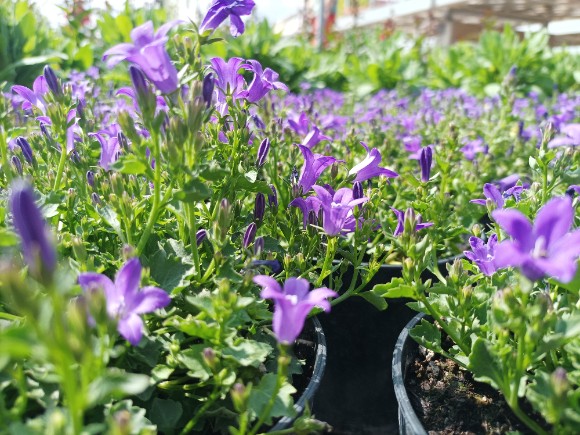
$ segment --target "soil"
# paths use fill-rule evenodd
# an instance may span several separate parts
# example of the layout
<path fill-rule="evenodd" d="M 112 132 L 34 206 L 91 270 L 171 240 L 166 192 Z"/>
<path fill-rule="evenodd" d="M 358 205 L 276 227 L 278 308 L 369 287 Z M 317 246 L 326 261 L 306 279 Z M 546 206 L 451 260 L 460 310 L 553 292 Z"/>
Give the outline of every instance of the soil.
<path fill-rule="evenodd" d="M 511 411 L 501 394 L 488 385 L 475 381 L 470 374 L 452 361 L 419 346 L 419 353 L 407 371 L 405 384 L 409 398 L 417 415 L 430 435 L 439 435 L 504 434 L 510 431 L 519 431 L 523 434 L 532 434 L 517 418 Z"/>

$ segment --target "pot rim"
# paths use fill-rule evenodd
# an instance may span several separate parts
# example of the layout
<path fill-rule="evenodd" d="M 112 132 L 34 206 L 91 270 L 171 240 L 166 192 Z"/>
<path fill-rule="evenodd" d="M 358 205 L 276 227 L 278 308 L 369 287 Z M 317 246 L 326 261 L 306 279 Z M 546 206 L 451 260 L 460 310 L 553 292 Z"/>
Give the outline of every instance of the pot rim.
<path fill-rule="evenodd" d="M 311 378 L 303 393 L 293 406 L 296 413 L 296 417 L 281 417 L 269 431 L 276 431 L 289 428 L 296 419 L 301 416 L 305 409 L 308 403 L 312 403 L 314 396 L 320 385 L 326 367 L 327 351 L 326 338 L 320 322 L 316 316 L 311 318 L 314 325 L 316 340 L 315 359 L 313 371 Z"/>
<path fill-rule="evenodd" d="M 407 429 L 404 433 L 411 433 L 417 435 L 428 435 L 415 412 L 410 401 L 404 384 L 406 373 L 404 365 L 406 365 L 406 358 L 409 344 L 413 342 L 409 334 L 410 330 L 425 316 L 422 312 L 413 317 L 402 330 L 397 340 L 393 354 L 392 367 L 392 378 L 399 411 L 399 425 L 400 429 L 403 427 Z"/>

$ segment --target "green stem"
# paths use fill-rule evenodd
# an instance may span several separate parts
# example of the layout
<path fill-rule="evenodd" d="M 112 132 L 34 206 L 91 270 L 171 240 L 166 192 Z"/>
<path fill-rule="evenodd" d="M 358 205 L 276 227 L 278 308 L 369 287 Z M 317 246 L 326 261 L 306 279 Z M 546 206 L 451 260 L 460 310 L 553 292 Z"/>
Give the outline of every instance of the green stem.
<path fill-rule="evenodd" d="M 282 387 L 286 378 L 286 372 L 290 360 L 287 354 L 285 345 L 279 345 L 280 354 L 278 358 L 278 370 L 275 388 L 266 406 L 262 411 L 258 420 L 248 435 L 255 435 L 266 420 L 270 415 L 276 401 L 278 394 Z"/>
<path fill-rule="evenodd" d="M 60 189 L 60 185 L 61 183 L 67 156 L 66 146 L 61 146 L 61 155 L 57 171 L 55 182 L 53 188 L 54 192 Z"/>
<path fill-rule="evenodd" d="M 158 135 L 154 130 L 152 130 L 153 144 L 153 157 L 155 160 L 155 167 L 153 185 L 154 183 L 153 202 L 152 208 L 146 226 L 137 246 L 137 254 L 141 255 L 151 234 L 154 225 L 156 221 L 160 206 L 161 163 L 160 154 L 160 147 Z"/>
<path fill-rule="evenodd" d="M 212 392 L 209 398 L 195 415 L 185 426 L 181 432 L 182 435 L 189 434 L 197 424 L 199 420 L 213 404 L 217 400 L 219 396 L 219 385 L 215 384 Z"/>
<path fill-rule="evenodd" d="M 454 332 L 449 328 L 447 326 L 445 322 L 444 323 L 441 316 L 438 312 L 428 301 L 425 295 L 419 294 L 418 300 L 424 304 L 427 310 L 432 317 L 436 320 L 439 325 L 444 331 L 461 350 L 466 356 L 469 356 L 470 350 Z"/>
<path fill-rule="evenodd" d="M 333 236 L 327 239 L 327 248 L 325 258 L 321 272 L 316 284 L 317 287 L 321 285 L 324 279 L 331 272 L 329 272 L 336 249 L 337 238 Z"/>
<path fill-rule="evenodd" d="M 5 132 L 3 127 L 0 127 L 0 154 L 3 171 L 6 177 L 7 185 L 10 184 L 12 177 L 11 171 L 9 167 L 8 158 L 8 147 Z"/>

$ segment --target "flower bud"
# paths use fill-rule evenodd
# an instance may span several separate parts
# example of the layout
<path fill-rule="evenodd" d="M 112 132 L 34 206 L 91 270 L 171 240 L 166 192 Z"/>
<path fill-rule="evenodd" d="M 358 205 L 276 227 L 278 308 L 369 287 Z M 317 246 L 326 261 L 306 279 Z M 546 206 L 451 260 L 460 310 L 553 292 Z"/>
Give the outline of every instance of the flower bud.
<path fill-rule="evenodd" d="M 47 282 L 51 281 L 56 265 L 57 259 L 56 250 L 51 240 L 50 232 L 46 223 L 43 218 L 41 213 L 34 200 L 34 193 L 32 188 L 28 183 L 21 181 L 16 181 L 12 186 L 12 190 L 10 198 L 10 208 L 12 213 L 14 226 L 22 242 L 22 248 L 25 260 L 29 267 L 31 275 L 40 280 Z"/>
<path fill-rule="evenodd" d="M 15 169 L 17 173 L 21 176 L 23 172 L 22 164 L 18 156 L 15 155 L 11 157 L 11 162 Z"/>
<path fill-rule="evenodd" d="M 258 149 L 258 154 L 257 158 L 256 165 L 259 168 L 263 166 L 264 164 L 270 148 L 270 140 L 266 137 L 261 143 Z"/>
<path fill-rule="evenodd" d="M 49 65 L 45 66 L 43 74 L 49 88 L 52 93 L 55 97 L 59 97 L 63 95 L 62 87 L 60 85 L 57 77 L 54 71 Z"/>
<path fill-rule="evenodd" d="M 41 132 L 49 142 L 52 142 L 52 137 L 49 131 L 46 123 L 42 122 L 40 124 L 40 128 Z"/>
<path fill-rule="evenodd" d="M 266 126 L 262 119 L 256 114 L 252 114 L 251 117 L 256 127 L 261 130 L 265 130 L 266 128 Z"/>
<path fill-rule="evenodd" d="M 94 172 L 90 171 L 87 171 L 86 176 L 86 180 L 88 185 L 92 188 L 96 187 L 95 186 L 95 176 Z"/>
<path fill-rule="evenodd" d="M 412 234 L 415 230 L 417 221 L 415 211 L 411 208 L 409 208 L 405 211 L 404 216 L 404 232 L 408 234 Z"/>
<path fill-rule="evenodd" d="M 217 357 L 215 351 L 211 348 L 207 347 L 209 348 L 204 348 L 202 352 L 202 357 L 204 361 L 209 368 L 213 370 L 216 366 L 217 362 Z"/>
<path fill-rule="evenodd" d="M 243 247 L 247 249 L 254 241 L 257 229 L 256 223 L 252 222 L 248 227 L 245 232 L 243 239 Z"/>
<path fill-rule="evenodd" d="M 339 167 L 340 166 L 336 162 L 332 164 L 331 169 L 331 179 L 335 180 L 338 175 Z"/>
<path fill-rule="evenodd" d="M 86 261 L 87 257 L 87 252 L 83 242 L 81 238 L 75 236 L 72 240 L 72 247 L 75 257 L 79 262 L 83 263 Z"/>
<path fill-rule="evenodd" d="M 420 155 L 421 180 L 425 183 L 429 181 L 431 169 L 432 161 L 432 156 L 433 152 L 431 147 L 428 146 L 422 149 Z"/>
<path fill-rule="evenodd" d="M 101 200 L 99 196 L 96 192 L 93 192 L 91 195 L 91 199 L 93 204 L 95 205 L 99 205 L 101 204 Z"/>
<path fill-rule="evenodd" d="M 250 389 L 245 387 L 242 383 L 237 383 L 233 385 L 233 386 L 230 392 L 231 397 L 233 405 L 237 412 L 242 413 L 246 410 L 247 402 L 248 396 L 249 398 Z"/>
<path fill-rule="evenodd" d="M 263 237 L 257 237 L 254 243 L 254 255 L 259 257 L 264 250 L 265 242 Z"/>
<path fill-rule="evenodd" d="M 277 192 L 275 187 L 273 184 L 269 184 L 270 188 L 272 192 L 272 193 L 268 195 L 268 203 L 271 208 L 277 208 L 278 206 L 278 201 Z"/>
<path fill-rule="evenodd" d="M 265 196 L 260 191 L 256 196 L 254 211 L 254 220 L 258 222 L 260 222 L 263 220 L 265 211 Z"/>
<path fill-rule="evenodd" d="M 144 74 L 138 67 L 131 65 L 129 68 L 131 79 L 135 92 L 136 99 L 144 119 L 152 119 L 155 112 L 157 103 L 155 94 L 150 89 Z"/>
<path fill-rule="evenodd" d="M 552 374 L 550 377 L 556 395 L 561 397 L 565 395 L 569 388 L 569 382 L 566 371 L 563 367 L 558 367 Z"/>
<path fill-rule="evenodd" d="M 197 246 L 201 245 L 203 242 L 207 237 L 207 232 L 205 229 L 201 229 L 196 232 L 196 242 Z"/>
<path fill-rule="evenodd" d="M 361 198 L 365 195 L 364 194 L 363 188 L 361 183 L 357 181 L 357 182 L 354 183 L 353 188 L 353 199 L 356 200 Z"/>
<path fill-rule="evenodd" d="M 203 80 L 202 91 L 202 98 L 205 103 L 207 108 L 209 108 L 212 102 L 214 87 L 215 82 L 213 77 L 213 73 L 209 73 L 209 74 L 205 76 Z"/>
<path fill-rule="evenodd" d="M 19 136 L 16 140 L 16 144 L 21 148 L 23 156 L 29 163 L 33 163 L 34 159 L 32 150 L 30 145 L 26 138 Z"/>
<path fill-rule="evenodd" d="M 120 131 L 117 134 L 117 136 L 119 147 L 121 150 L 128 151 L 129 149 L 129 145 L 128 140 L 124 133 Z"/>

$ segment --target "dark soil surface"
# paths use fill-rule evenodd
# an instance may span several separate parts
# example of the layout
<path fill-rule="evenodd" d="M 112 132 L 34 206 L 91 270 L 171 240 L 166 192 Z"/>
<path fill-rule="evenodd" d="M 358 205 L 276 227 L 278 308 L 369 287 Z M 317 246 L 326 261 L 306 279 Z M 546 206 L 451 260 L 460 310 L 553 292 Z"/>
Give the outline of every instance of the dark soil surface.
<path fill-rule="evenodd" d="M 462 369 L 455 363 L 420 346 L 419 353 L 412 366 L 408 368 L 405 383 L 410 400 L 417 415 L 430 435 L 441 434 L 467 435 L 476 434 L 502 434 L 517 430 L 524 434 L 532 434 L 513 414 L 501 395 L 489 385 L 475 381 L 469 372 Z"/>

